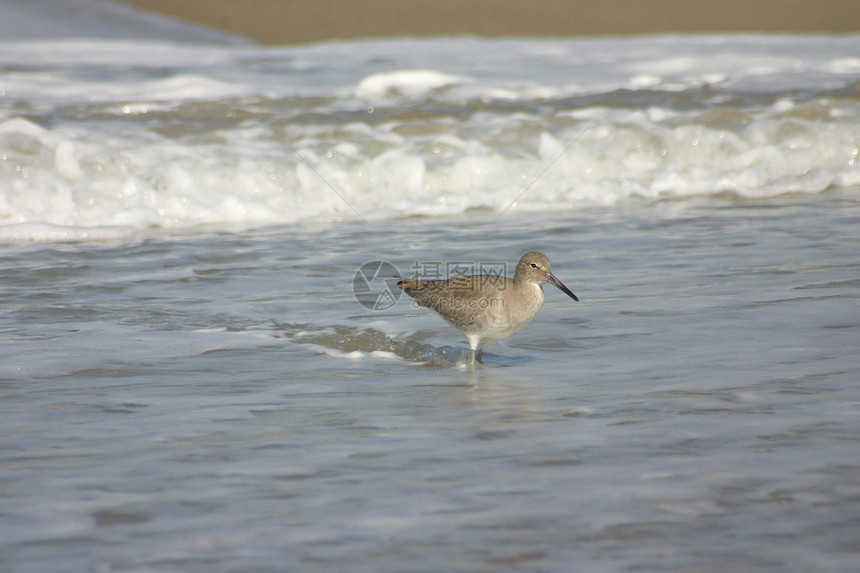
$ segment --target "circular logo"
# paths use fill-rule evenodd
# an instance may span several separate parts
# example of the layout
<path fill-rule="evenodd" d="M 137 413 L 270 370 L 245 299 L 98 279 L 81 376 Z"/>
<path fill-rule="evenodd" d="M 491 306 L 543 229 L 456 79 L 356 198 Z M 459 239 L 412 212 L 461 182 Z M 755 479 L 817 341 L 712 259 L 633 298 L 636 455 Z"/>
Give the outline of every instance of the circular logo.
<path fill-rule="evenodd" d="M 396 303 L 402 291 L 396 286 L 397 280 L 394 276 L 399 276 L 399 272 L 392 264 L 385 261 L 368 261 L 356 270 L 353 280 L 353 293 L 357 301 L 366 309 L 375 311 L 388 309 Z"/>

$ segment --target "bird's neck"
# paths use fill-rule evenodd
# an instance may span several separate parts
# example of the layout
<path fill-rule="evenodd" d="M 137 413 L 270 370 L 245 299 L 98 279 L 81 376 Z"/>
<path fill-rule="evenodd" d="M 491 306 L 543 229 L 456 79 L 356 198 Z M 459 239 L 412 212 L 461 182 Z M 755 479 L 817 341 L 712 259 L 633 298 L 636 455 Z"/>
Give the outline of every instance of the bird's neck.
<path fill-rule="evenodd" d="M 535 299 L 542 303 L 544 296 L 541 282 L 540 283 L 528 280 L 516 280 L 516 277 L 513 282 L 513 288 L 519 292 L 524 296 Z"/>

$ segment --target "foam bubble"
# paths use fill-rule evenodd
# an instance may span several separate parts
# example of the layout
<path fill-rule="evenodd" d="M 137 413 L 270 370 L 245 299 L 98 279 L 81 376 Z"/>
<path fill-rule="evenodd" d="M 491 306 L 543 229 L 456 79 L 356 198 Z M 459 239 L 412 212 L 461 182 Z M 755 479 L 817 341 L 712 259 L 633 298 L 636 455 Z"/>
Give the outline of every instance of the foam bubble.
<path fill-rule="evenodd" d="M 421 69 L 417 70 L 404 70 L 374 74 L 362 79 L 355 91 L 356 97 L 368 99 L 381 98 L 387 98 L 397 96 L 419 96 L 435 90 L 464 82 L 463 78 L 434 70 Z"/>

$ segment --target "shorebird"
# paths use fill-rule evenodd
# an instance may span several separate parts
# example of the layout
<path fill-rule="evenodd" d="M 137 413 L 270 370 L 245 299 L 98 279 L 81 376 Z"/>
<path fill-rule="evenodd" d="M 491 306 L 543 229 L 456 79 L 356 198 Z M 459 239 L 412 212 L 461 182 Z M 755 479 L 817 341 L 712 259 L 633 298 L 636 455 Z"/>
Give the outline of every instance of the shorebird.
<path fill-rule="evenodd" d="M 481 362 L 484 350 L 489 343 L 509 336 L 525 327 L 535 318 L 541 308 L 544 298 L 542 282 L 550 282 L 578 303 L 578 297 L 550 272 L 550 260 L 540 252 L 529 252 L 520 259 L 513 279 L 496 275 L 479 275 L 463 276 L 445 280 L 419 280 L 396 277 L 398 287 L 415 300 L 418 305 L 433 310 L 467 337 L 472 353 L 472 363 Z"/>

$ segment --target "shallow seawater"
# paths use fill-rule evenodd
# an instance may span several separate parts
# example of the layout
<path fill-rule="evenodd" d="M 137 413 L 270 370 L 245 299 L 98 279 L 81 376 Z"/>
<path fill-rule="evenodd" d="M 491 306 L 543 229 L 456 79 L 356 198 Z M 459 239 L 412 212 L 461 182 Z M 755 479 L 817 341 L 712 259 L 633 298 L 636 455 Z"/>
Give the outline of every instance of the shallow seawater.
<path fill-rule="evenodd" d="M 276 48 L 194 37 L 172 22 L 157 39 L 132 40 L 109 19 L 99 39 L 51 34 L 4 39 L 0 65 L 0 569 L 18 572 L 141 571 L 854 571 L 860 555 L 860 170 L 860 36 L 708 36 L 570 40 L 401 39 Z M 483 364 L 471 368 L 462 335 L 394 289 L 388 274 L 448 276 L 470 270 L 511 273 L 519 256 L 533 249 L 545 253 L 579 304 L 549 285 L 543 310 L 529 327 L 488 347 Z"/>
<path fill-rule="evenodd" d="M 860 325 L 857 237 L 860 209 L 852 199 L 833 193 L 821 196 L 689 205 L 632 203 L 622 210 L 595 209 L 577 214 L 477 214 L 461 217 L 346 224 L 180 234 L 131 242 L 7 246 L 0 261 L 3 279 L 2 356 L 2 558 L 3 565 L 19 571 L 156 570 L 570 570 L 852 569 L 860 541 L 858 396 Z M 543 312 L 525 331 L 491 345 L 482 367 L 456 366 L 466 341 L 441 320 L 403 300 L 378 312 L 362 308 L 353 294 L 353 273 L 368 260 L 382 259 L 407 272 L 420 260 L 514 261 L 528 248 L 550 255 L 555 273 L 582 298 L 578 305 L 550 286 Z"/>

